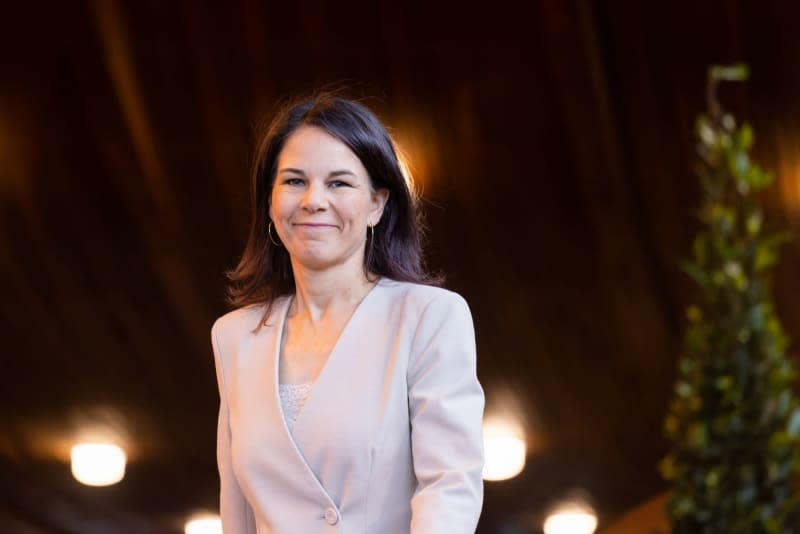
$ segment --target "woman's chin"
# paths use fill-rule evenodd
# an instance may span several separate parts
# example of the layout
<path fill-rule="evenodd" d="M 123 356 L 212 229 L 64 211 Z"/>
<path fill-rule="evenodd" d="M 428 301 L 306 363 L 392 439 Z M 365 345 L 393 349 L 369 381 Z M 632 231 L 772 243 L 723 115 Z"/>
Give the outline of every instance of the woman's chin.
<path fill-rule="evenodd" d="M 342 262 L 335 256 L 328 254 L 321 254 L 319 253 L 313 254 L 306 253 L 292 256 L 293 264 L 303 269 L 314 271 L 324 271 Z"/>
<path fill-rule="evenodd" d="M 363 262 L 363 256 L 361 261 L 356 260 L 354 256 L 330 253 L 325 253 L 322 251 L 310 251 L 306 250 L 301 254 L 292 255 L 292 263 L 294 267 L 317 272 L 337 267 L 349 263 L 355 266 L 360 266 Z"/>

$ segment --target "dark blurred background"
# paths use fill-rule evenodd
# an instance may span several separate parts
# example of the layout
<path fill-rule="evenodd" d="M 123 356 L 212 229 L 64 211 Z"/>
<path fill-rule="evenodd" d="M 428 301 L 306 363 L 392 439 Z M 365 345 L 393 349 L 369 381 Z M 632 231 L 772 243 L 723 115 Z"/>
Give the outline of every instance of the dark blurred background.
<path fill-rule="evenodd" d="M 548 506 L 577 488 L 589 496 L 603 526 L 667 488 L 655 466 L 668 447 L 661 430 L 681 343 L 684 308 L 697 294 L 676 263 L 690 252 L 700 194 L 694 173 L 694 118 L 704 108 L 705 71 L 710 64 L 746 60 L 753 72 L 748 84 L 722 87 L 722 101 L 756 130 L 756 158 L 780 177 L 764 198 L 770 225 L 800 231 L 800 3 L 775 0 L 664 2 L 549 0 L 524 2 L 284 2 L 245 0 L 226 2 L 96 0 L 6 3 L 0 17 L 0 518 L 0 531 L 25 533 L 179 532 L 190 512 L 217 508 L 215 433 L 218 399 L 208 333 L 213 320 L 224 312 L 224 271 L 237 263 L 248 225 L 248 171 L 256 127 L 282 98 L 343 81 L 390 125 L 421 187 L 429 226 L 429 261 L 471 305 L 477 329 L 479 374 L 488 396 L 487 412 L 512 411 L 526 425 L 527 464 L 520 476 L 504 482 L 487 482 L 481 533 L 538 533 Z M 83 487 L 69 475 L 68 449 L 77 434 L 93 426 L 109 429 L 128 444 L 127 478 L 108 488 Z M 800 338 L 800 241 L 787 246 L 774 283 L 779 310 L 790 336 Z"/>

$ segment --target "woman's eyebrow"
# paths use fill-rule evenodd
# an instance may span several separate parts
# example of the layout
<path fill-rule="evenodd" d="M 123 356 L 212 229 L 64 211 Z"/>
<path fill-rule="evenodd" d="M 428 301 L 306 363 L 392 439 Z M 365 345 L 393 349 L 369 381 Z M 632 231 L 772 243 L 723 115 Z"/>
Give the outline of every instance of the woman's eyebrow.
<path fill-rule="evenodd" d="M 327 177 L 337 177 L 347 175 L 351 176 L 355 176 L 355 173 L 349 170 L 345 169 L 341 169 L 339 170 L 331 171 Z M 303 170 L 295 168 L 287 167 L 288 168 L 283 168 L 278 171 L 278 174 L 287 173 L 291 173 L 300 175 L 305 177 L 305 173 Z"/>
<path fill-rule="evenodd" d="M 355 174 L 351 171 L 344 169 L 340 170 L 336 170 L 329 173 L 329 177 L 336 177 L 340 176 L 345 175 L 355 176 Z"/>

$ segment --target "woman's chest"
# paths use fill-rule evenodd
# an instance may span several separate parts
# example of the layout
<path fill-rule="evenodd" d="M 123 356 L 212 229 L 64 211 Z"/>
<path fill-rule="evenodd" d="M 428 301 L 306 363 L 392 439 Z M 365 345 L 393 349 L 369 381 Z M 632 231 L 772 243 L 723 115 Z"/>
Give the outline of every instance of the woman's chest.
<path fill-rule="evenodd" d="M 310 346 L 306 344 L 296 346 L 286 344 L 279 353 L 279 384 L 303 384 L 315 382 L 328 361 L 332 345 L 326 345 Z"/>
<path fill-rule="evenodd" d="M 291 324 L 288 320 L 283 333 L 281 346 L 279 352 L 279 382 L 283 384 L 297 384 L 314 382 L 321 373 L 336 345 L 341 333 L 341 324 L 323 324 L 316 328 L 311 328 L 300 323 Z"/>
<path fill-rule="evenodd" d="M 239 387 L 234 391 L 237 398 L 231 405 L 231 428 L 235 470 L 247 481 L 280 478 L 287 473 L 309 470 L 338 504 L 346 487 L 362 487 L 375 466 L 387 461 L 384 452 L 388 443 L 395 454 L 410 454 L 408 407 L 405 355 L 388 343 L 384 349 L 367 352 L 356 350 L 336 350 L 315 383 L 290 432 L 284 421 L 275 382 L 257 380 L 258 375 L 265 376 L 268 370 L 241 373 Z"/>

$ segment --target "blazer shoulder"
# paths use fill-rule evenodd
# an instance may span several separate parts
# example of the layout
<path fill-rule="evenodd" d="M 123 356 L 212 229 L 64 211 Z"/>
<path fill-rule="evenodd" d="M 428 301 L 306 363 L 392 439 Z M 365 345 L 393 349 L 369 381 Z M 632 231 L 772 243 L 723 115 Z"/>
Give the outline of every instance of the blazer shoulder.
<path fill-rule="evenodd" d="M 422 310 L 432 305 L 444 307 L 463 307 L 469 309 L 466 300 L 459 294 L 453 291 L 440 287 L 416 283 L 395 281 L 390 279 L 383 279 L 380 284 L 386 288 L 391 299 L 398 301 L 402 301 L 416 309 Z"/>
<path fill-rule="evenodd" d="M 217 318 L 212 326 L 212 336 L 218 339 L 222 337 L 226 338 L 244 330 L 254 330 L 258 325 L 262 318 L 265 309 L 264 305 L 251 305 L 233 310 Z"/>
<path fill-rule="evenodd" d="M 211 328 L 212 339 L 221 344 L 238 339 L 249 333 L 257 333 L 260 327 L 270 325 L 289 297 L 281 296 L 272 301 L 271 316 L 265 318 L 267 303 L 249 305 L 236 309 L 225 314 L 216 319 Z"/>

